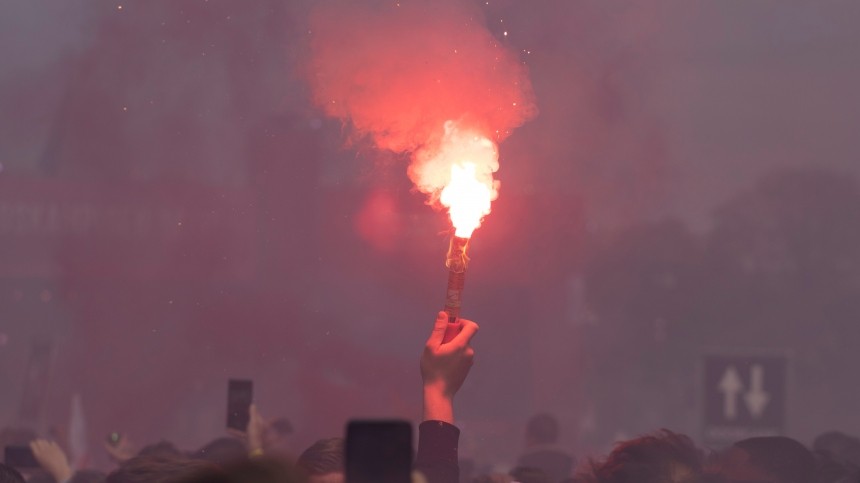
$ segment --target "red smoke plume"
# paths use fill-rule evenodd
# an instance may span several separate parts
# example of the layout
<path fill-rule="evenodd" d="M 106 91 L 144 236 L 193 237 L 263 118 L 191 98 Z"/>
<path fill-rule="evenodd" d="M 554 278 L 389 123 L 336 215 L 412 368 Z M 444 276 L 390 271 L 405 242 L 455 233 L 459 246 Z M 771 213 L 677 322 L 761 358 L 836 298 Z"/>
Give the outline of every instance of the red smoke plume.
<path fill-rule="evenodd" d="M 436 199 L 442 186 L 422 178 L 427 163 L 436 160 L 445 132 L 445 121 L 453 121 L 459 131 L 475 133 L 498 142 L 537 113 L 526 67 L 487 30 L 481 11 L 472 3 L 449 1 L 402 1 L 398 3 L 392 0 L 384 3 L 339 1 L 325 2 L 313 10 L 310 17 L 310 55 L 308 71 L 314 101 L 329 115 L 343 120 L 351 127 L 353 136 L 370 136 L 379 149 L 412 153 L 413 163 L 409 175 L 419 188 Z M 498 166 L 477 167 L 491 176 Z M 440 172 L 450 173 L 450 166 Z"/>

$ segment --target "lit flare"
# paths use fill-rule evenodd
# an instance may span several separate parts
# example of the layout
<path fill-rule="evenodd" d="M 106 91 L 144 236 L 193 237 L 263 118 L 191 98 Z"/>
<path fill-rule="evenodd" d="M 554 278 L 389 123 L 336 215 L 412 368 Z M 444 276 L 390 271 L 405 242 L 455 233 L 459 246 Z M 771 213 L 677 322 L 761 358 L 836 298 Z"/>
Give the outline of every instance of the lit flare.
<path fill-rule="evenodd" d="M 447 209 L 457 237 L 470 238 L 474 230 L 480 226 L 482 218 L 491 212 L 491 202 L 498 196 L 498 182 L 493 179 L 493 173 L 499 169 L 497 145 L 487 138 L 469 130 L 460 130 L 453 121 L 445 124 L 445 134 L 434 153 L 422 166 L 420 172 L 422 182 L 419 186 L 440 186 L 441 190 L 437 191 L 439 203 Z"/>
<path fill-rule="evenodd" d="M 480 226 L 482 218 L 490 213 L 494 191 L 491 186 L 481 182 L 476 175 L 476 167 L 474 163 L 466 162 L 460 165 L 451 165 L 451 180 L 443 189 L 440 195 L 440 203 L 448 208 L 450 218 L 455 229 L 455 236 L 463 238 L 470 238 L 474 230 Z"/>

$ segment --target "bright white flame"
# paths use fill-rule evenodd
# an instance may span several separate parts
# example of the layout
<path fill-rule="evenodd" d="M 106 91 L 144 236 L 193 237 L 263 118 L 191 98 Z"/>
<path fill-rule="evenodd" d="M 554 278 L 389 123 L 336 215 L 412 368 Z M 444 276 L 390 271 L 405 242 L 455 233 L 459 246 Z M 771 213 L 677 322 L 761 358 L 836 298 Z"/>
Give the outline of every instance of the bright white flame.
<path fill-rule="evenodd" d="M 476 175 L 476 164 L 469 162 L 465 162 L 461 165 L 451 165 L 451 180 L 443 189 L 440 195 L 440 203 L 449 208 L 449 216 L 455 228 L 455 235 L 464 238 L 469 238 L 474 230 L 479 227 L 483 217 L 490 213 L 491 201 L 494 196 L 492 184 L 489 186 L 479 181 Z"/>
<path fill-rule="evenodd" d="M 493 175 L 499 168 L 497 146 L 493 141 L 474 130 L 460 127 L 457 122 L 449 121 L 444 124 L 444 132 L 438 141 L 427 146 L 416 154 L 414 161 L 410 168 L 410 176 L 420 190 L 430 196 L 430 204 L 437 202 L 448 209 L 457 237 L 469 238 L 474 230 L 480 226 L 482 218 L 489 213 L 491 203 L 498 195 L 498 181 L 493 179 Z"/>

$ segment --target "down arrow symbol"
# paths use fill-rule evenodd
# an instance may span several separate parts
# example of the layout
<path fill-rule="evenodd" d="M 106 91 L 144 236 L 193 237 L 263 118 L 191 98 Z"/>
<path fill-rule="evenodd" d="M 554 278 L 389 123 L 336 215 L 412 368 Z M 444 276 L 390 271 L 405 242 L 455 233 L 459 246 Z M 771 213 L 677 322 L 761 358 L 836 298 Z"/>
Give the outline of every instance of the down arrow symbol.
<path fill-rule="evenodd" d="M 763 415 L 764 411 L 770 400 L 770 395 L 764 389 L 764 370 L 763 366 L 756 364 L 751 367 L 750 378 L 750 390 L 744 396 L 745 403 L 750 413 L 754 419 L 758 419 Z"/>

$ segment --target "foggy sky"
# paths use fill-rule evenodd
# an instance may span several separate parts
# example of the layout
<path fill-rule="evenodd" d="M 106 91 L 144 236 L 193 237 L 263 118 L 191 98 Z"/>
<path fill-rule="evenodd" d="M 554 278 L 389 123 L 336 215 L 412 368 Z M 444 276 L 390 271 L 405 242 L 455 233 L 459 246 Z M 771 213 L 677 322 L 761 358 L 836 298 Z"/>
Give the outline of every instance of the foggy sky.
<path fill-rule="evenodd" d="M 484 7 L 491 27 L 498 33 L 509 31 L 503 42 L 522 53 L 536 87 L 541 117 L 502 149 L 502 175 L 517 176 L 521 168 L 537 184 L 565 180 L 560 189 L 587 193 L 591 221 L 598 225 L 676 213 L 699 225 L 706 224 L 709 211 L 730 193 L 749 184 L 756 174 L 777 166 L 811 165 L 858 171 L 858 148 L 852 134 L 860 115 L 858 96 L 851 90 L 860 81 L 860 62 L 852 46 L 860 40 L 856 27 L 860 9 L 854 2 L 773 2 L 638 2 L 634 7 L 617 2 L 495 1 Z M 94 40 L 93 28 L 104 15 L 137 15 L 133 1 L 118 13 L 119 2 L 85 2 L 13 1 L 0 5 L 0 84 L 5 85 L 55 69 L 65 55 L 83 50 Z M 44 135 L 59 104 L 58 83 L 47 83 L 41 96 L 13 109 L 3 109 L 2 133 L 25 121 L 32 140 Z M 32 147 L 4 137 L 2 156 L 7 169 L 27 170 L 35 161 Z M 283 79 L 283 84 L 271 86 L 271 95 L 280 100 L 296 79 Z M 246 12 L 270 7 L 264 2 L 231 6 Z M 530 168 L 505 167 L 505 152 Z M 17 96 L 7 86 L 3 95 L 6 105 Z"/>

